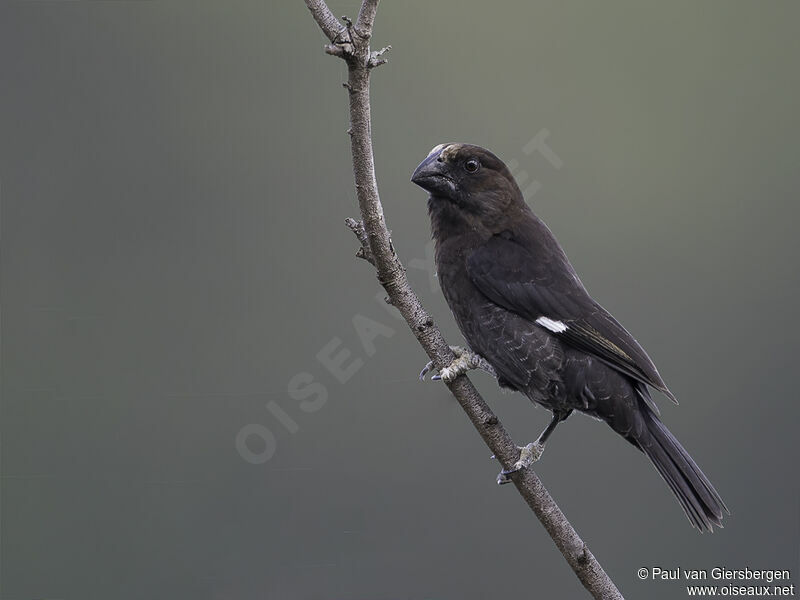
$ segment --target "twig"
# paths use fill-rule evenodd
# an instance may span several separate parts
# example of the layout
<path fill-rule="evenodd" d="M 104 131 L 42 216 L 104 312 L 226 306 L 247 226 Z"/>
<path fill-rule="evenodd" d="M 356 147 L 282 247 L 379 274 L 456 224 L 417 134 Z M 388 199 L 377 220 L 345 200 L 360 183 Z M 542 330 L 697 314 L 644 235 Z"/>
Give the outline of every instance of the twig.
<path fill-rule="evenodd" d="M 389 301 L 398 308 L 413 333 L 436 367 L 440 369 L 450 364 L 455 357 L 438 329 L 410 286 L 403 265 L 395 253 L 385 221 L 376 183 L 371 135 L 369 76 L 372 69 L 386 62 L 380 57 L 389 47 L 372 53 L 369 46 L 378 0 L 363 0 L 355 26 L 347 19 L 344 26 L 334 17 L 323 0 L 304 0 L 315 20 L 330 42 L 325 51 L 344 59 L 348 66 L 348 80 L 345 86 L 349 92 L 350 136 L 355 184 L 362 222 L 349 219 L 346 224 L 357 236 L 361 245 L 359 254 L 375 266 L 379 280 L 388 294 Z M 584 586 L 597 599 L 622 599 L 620 592 L 573 528 L 532 469 L 525 469 L 511 476 L 516 488 L 536 515 Z M 466 376 L 461 375 L 447 385 L 485 442 L 505 468 L 519 460 L 519 450 L 503 426 Z"/>
<path fill-rule="evenodd" d="M 348 217 L 345 221 L 346 226 L 351 230 L 358 239 L 361 245 L 359 249 L 356 253 L 356 257 L 366 260 L 374 266 L 377 266 L 369 245 L 368 237 L 362 222 Z"/>

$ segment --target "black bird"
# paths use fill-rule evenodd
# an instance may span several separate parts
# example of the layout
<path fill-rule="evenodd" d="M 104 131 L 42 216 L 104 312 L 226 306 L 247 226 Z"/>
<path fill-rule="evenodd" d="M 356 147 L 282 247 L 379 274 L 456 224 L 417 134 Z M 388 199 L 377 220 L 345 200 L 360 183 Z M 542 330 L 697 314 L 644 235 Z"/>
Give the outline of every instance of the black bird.
<path fill-rule="evenodd" d="M 476 145 L 448 143 L 436 146 L 414 172 L 411 181 L 427 190 L 437 270 L 443 294 L 470 348 L 455 348 L 458 359 L 439 374 L 442 379 L 451 380 L 471 368 L 482 367 L 494 373 L 500 386 L 518 391 L 553 412 L 552 420 L 537 441 L 522 448 L 519 462 L 498 476 L 498 483 L 508 482 L 511 475 L 539 458 L 552 431 L 576 409 L 606 422 L 611 428 L 647 455 L 677 498 L 691 523 L 701 531 L 713 531 L 713 525 L 720 526 L 726 506 L 706 476 L 659 418 L 649 386 L 675 400 L 648 355 L 624 327 L 589 295 L 553 234 L 525 203 L 519 188 L 505 164 L 490 152 Z"/>

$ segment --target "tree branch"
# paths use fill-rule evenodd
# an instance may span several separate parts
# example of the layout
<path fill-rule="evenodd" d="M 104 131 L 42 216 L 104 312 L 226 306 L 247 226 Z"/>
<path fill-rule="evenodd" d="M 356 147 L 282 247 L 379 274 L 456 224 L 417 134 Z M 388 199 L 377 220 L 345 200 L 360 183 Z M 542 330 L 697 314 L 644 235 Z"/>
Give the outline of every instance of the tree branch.
<path fill-rule="evenodd" d="M 361 245 L 359 249 L 356 253 L 356 257 L 366 260 L 374 266 L 377 266 L 369 245 L 368 237 L 365 230 L 362 222 L 348 217 L 345 221 L 346 226 L 352 231 L 359 241 Z"/>
<path fill-rule="evenodd" d="M 403 265 L 395 253 L 385 221 L 376 183 L 371 135 L 369 77 L 371 70 L 386 61 L 380 57 L 388 48 L 372 53 L 369 43 L 379 0 L 363 0 L 356 24 L 346 19 L 343 26 L 333 15 L 323 0 L 305 0 L 316 22 L 331 43 L 325 51 L 345 60 L 348 66 L 348 81 L 345 85 L 349 93 L 350 135 L 355 184 L 362 222 L 348 219 L 347 224 L 362 244 L 358 254 L 373 264 L 392 305 L 397 307 L 420 344 L 438 369 L 442 369 L 456 358 L 438 329 L 410 286 Z M 511 475 L 516 488 L 536 515 L 586 589 L 597 599 L 622 599 L 622 595 L 566 518 L 532 469 L 525 469 Z M 447 385 L 486 444 L 506 469 L 519 459 L 519 450 L 503 426 L 466 376 L 461 375 Z"/>
<path fill-rule="evenodd" d="M 346 31 L 344 26 L 342 26 L 330 10 L 324 0 L 306 0 L 306 4 L 319 27 L 332 43 L 339 41 L 343 41 L 340 38 Z"/>
<path fill-rule="evenodd" d="M 369 39 L 371 36 L 378 4 L 380 0 L 363 0 L 356 23 L 356 29 L 359 34 L 366 39 Z"/>

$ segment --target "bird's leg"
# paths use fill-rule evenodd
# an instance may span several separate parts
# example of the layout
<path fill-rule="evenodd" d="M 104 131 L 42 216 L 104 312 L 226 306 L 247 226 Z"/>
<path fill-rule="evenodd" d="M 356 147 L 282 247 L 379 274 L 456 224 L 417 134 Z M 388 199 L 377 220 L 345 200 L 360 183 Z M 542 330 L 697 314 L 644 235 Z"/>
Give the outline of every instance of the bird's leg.
<path fill-rule="evenodd" d="M 511 482 L 510 475 L 523 469 L 528 468 L 542 457 L 547 440 L 556 428 L 559 423 L 564 420 L 570 415 L 572 411 L 561 411 L 555 410 L 551 421 L 535 442 L 530 443 L 525 446 L 519 447 L 520 451 L 520 459 L 509 469 L 504 469 L 497 475 L 497 483 L 500 485 Z"/>
<path fill-rule="evenodd" d="M 441 380 L 447 383 L 454 380 L 458 376 L 472 369 L 480 369 L 486 371 L 494 377 L 497 377 L 495 370 L 483 357 L 466 348 L 458 346 L 452 346 L 450 347 L 457 358 L 448 366 L 442 369 L 438 375 L 434 375 L 431 380 Z M 419 376 L 420 380 L 424 380 L 426 374 L 435 368 L 433 361 L 429 361 L 421 371 Z"/>

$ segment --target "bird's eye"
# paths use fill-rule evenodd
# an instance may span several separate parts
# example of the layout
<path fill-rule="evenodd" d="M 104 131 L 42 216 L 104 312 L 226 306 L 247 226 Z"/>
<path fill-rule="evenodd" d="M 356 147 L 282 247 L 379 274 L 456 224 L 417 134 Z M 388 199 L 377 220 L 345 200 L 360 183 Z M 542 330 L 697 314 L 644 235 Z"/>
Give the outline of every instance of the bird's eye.
<path fill-rule="evenodd" d="M 475 173 L 479 169 L 480 165 L 479 161 L 475 158 L 470 158 L 465 162 L 464 167 L 467 172 L 471 173 Z"/>

